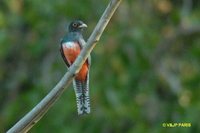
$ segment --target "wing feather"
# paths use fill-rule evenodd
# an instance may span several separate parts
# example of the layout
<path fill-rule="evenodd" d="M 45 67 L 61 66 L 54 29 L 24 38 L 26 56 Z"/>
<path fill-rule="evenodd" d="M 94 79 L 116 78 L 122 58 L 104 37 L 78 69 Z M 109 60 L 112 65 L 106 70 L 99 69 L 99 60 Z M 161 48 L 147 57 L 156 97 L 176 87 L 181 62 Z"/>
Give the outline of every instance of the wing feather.
<path fill-rule="evenodd" d="M 70 65 L 68 61 L 65 57 L 62 44 L 61 44 L 60 48 L 60 52 L 64 61 L 68 68 L 70 67 Z"/>

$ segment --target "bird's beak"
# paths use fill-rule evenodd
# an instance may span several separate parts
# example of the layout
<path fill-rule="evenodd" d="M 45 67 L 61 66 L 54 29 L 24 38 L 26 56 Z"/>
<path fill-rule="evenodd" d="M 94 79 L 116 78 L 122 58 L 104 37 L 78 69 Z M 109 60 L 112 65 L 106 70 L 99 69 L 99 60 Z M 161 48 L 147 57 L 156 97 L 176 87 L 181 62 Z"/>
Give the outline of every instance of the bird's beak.
<path fill-rule="evenodd" d="M 84 23 L 80 25 L 79 28 L 87 28 L 87 25 Z"/>

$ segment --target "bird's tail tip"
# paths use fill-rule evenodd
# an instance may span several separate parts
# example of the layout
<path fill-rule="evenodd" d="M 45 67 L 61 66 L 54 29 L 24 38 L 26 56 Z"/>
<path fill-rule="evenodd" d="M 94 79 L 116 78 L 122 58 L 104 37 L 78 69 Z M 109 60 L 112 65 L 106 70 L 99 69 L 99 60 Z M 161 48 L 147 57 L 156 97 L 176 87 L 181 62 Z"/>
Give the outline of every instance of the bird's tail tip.
<path fill-rule="evenodd" d="M 88 109 L 82 111 L 78 111 L 78 115 L 85 115 L 90 114 L 90 109 L 86 108 Z"/>
<path fill-rule="evenodd" d="M 78 115 L 90 114 L 90 103 L 88 98 L 85 102 L 84 102 L 79 99 L 77 99 L 77 107 Z"/>

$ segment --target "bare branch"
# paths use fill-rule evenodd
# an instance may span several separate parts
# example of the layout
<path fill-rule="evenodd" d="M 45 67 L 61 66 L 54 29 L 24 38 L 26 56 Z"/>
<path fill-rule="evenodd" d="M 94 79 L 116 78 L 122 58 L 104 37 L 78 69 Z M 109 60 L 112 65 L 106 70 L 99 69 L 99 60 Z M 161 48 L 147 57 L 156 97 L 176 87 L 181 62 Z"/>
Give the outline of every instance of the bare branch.
<path fill-rule="evenodd" d="M 78 72 L 85 61 L 99 40 L 104 30 L 111 18 L 113 14 L 119 5 L 122 0 L 111 0 L 111 1 L 107 7 L 99 21 L 96 26 L 93 32 L 89 38 L 87 43 L 76 60 L 73 64 L 69 69 L 69 70 L 64 76 L 58 83 L 40 103 L 39 103 L 28 113 L 20 120 L 10 129 L 6 132 L 9 133 L 13 133 L 26 132 L 30 130 L 42 117 L 61 95 L 64 91 L 69 85 L 77 72 Z"/>

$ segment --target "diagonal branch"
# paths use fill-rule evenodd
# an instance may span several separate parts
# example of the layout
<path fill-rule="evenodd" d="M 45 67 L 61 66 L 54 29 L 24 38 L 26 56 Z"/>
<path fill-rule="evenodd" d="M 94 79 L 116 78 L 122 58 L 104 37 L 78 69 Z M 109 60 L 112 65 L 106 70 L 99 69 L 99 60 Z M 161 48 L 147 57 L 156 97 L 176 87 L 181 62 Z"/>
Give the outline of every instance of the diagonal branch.
<path fill-rule="evenodd" d="M 111 18 L 113 14 L 119 5 L 122 0 L 111 0 L 111 1 L 107 7 L 103 14 L 89 38 L 87 43 L 76 60 L 73 64 L 69 69 L 69 70 L 64 76 L 58 83 L 49 93 L 45 98 L 44 97 L 40 103 L 39 103 L 29 112 L 20 120 L 10 129 L 6 133 L 11 133 L 28 132 L 43 116 L 48 110 L 56 101 L 61 95 L 64 91 L 69 85 L 74 77 L 79 71 L 81 67 L 99 40 L 104 30 Z"/>

